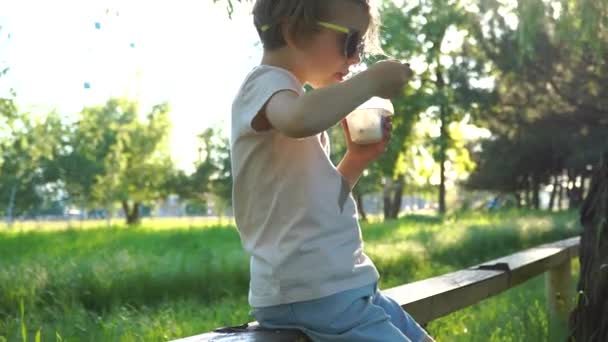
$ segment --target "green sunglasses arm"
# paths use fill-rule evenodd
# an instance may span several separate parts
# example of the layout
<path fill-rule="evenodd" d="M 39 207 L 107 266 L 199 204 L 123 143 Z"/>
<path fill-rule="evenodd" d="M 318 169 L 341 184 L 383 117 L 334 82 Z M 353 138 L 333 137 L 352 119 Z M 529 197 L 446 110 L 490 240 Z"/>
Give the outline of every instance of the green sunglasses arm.
<path fill-rule="evenodd" d="M 348 34 L 351 30 L 343 26 L 338 25 L 327 22 L 322 21 L 318 21 L 318 24 L 323 27 L 336 31 L 343 33 Z"/>
<path fill-rule="evenodd" d="M 349 29 L 343 26 L 338 25 L 327 22 L 321 21 L 319 21 L 318 24 L 323 27 L 339 32 L 348 34 L 350 31 Z M 266 24 L 260 27 L 261 32 L 266 32 L 270 27 L 270 25 Z"/>

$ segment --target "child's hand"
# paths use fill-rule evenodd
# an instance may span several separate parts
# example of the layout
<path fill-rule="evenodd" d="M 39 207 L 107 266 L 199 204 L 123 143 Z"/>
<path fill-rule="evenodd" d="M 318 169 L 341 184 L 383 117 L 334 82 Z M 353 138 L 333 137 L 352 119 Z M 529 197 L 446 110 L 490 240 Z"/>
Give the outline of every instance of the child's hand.
<path fill-rule="evenodd" d="M 340 122 L 344 130 L 347 144 L 347 151 L 346 156 L 361 165 L 366 165 L 375 160 L 384 153 L 391 138 L 392 126 L 392 117 L 383 117 L 383 138 L 380 142 L 362 145 L 363 144 L 357 144 L 352 141 L 346 118 Z"/>
<path fill-rule="evenodd" d="M 386 98 L 392 98 L 401 95 L 403 91 L 403 87 L 409 82 L 413 75 L 413 73 L 408 64 L 404 64 L 398 61 L 390 60 L 379 62 L 369 67 L 367 71 L 370 76 L 374 95 Z"/>

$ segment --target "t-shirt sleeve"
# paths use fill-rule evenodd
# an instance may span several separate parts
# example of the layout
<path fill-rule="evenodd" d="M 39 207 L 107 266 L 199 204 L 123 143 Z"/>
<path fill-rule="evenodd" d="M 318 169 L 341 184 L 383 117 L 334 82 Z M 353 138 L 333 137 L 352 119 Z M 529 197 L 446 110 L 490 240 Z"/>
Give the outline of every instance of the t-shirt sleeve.
<path fill-rule="evenodd" d="M 242 86 L 233 103 L 232 112 L 232 124 L 239 132 L 255 132 L 251 126 L 252 121 L 257 114 L 272 96 L 278 92 L 284 90 L 292 90 L 300 96 L 303 92 L 302 86 L 296 78 L 287 71 L 276 68 L 267 68 L 262 67 L 252 72 Z"/>

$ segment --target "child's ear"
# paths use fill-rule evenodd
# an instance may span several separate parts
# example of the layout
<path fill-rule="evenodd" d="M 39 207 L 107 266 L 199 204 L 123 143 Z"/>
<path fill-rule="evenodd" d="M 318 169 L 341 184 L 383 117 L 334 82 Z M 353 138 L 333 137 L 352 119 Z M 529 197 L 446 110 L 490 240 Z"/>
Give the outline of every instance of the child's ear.
<path fill-rule="evenodd" d="M 289 25 L 288 24 L 287 19 L 283 19 L 282 21 L 281 19 L 281 31 L 283 38 L 285 42 L 288 47 L 293 48 L 298 46 L 297 41 L 297 40 L 294 33 L 289 29 Z"/>
<path fill-rule="evenodd" d="M 307 48 L 311 40 L 312 39 L 308 37 L 298 36 L 295 30 L 290 29 L 287 19 L 283 19 L 281 22 L 281 31 L 282 35 L 287 47 L 297 49 L 302 49 Z"/>

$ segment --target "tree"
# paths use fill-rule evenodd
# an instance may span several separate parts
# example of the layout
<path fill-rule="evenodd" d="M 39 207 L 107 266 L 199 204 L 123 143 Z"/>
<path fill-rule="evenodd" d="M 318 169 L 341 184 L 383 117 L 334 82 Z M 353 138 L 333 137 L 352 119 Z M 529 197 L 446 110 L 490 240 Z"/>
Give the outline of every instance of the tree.
<path fill-rule="evenodd" d="M 100 205 L 110 211 L 112 206 L 116 199 L 109 189 L 107 193 L 100 187 L 101 193 L 94 195 L 94 190 L 99 178 L 106 174 L 110 158 L 120 158 L 115 154 L 121 151 L 116 149 L 116 145 L 120 143 L 119 132 L 122 128 L 135 120 L 137 114 L 119 107 L 126 100 L 110 99 L 105 105 L 84 108 L 79 114 L 75 122 L 70 124 L 66 134 L 67 138 L 54 166 L 69 196 L 70 203 L 83 209 L 90 208 L 95 205 Z M 118 178 L 118 172 L 113 175 Z"/>
<path fill-rule="evenodd" d="M 204 154 L 198 164 L 195 172 L 193 176 L 193 184 L 194 188 L 198 188 L 199 193 L 210 195 L 214 201 L 216 209 L 220 216 L 232 202 L 232 179 L 230 153 L 230 145 L 227 137 L 220 129 L 214 128 L 209 128 L 199 135 L 200 147 L 200 151 Z"/>
<path fill-rule="evenodd" d="M 577 306 L 571 315 L 571 331 L 570 341 L 608 341 L 608 317 L 604 314 L 608 308 L 608 279 L 605 275 L 608 267 L 608 152 L 605 152 L 599 166 L 596 170 L 590 192 L 581 209 L 581 222 L 583 226 L 583 233 L 580 250 L 581 274 L 578 286 L 579 299 Z"/>
<path fill-rule="evenodd" d="M 551 3 L 539 1 L 522 2 L 509 14 L 516 14 L 519 19 L 515 24 L 507 22 L 508 11 L 499 2 L 487 1 L 469 22 L 470 31 L 487 59 L 494 65 L 497 88 L 497 105 L 486 113 L 484 121 L 497 138 L 487 142 L 478 158 L 481 166 L 469 185 L 496 189 L 505 178 L 500 176 L 509 174 L 510 184 L 505 189 L 526 200 L 528 206 L 539 207 L 539 193 L 542 186 L 552 183 L 551 205 L 556 204 L 557 192 L 567 187 L 570 206 L 576 207 L 581 203 L 590 165 L 594 164 L 605 143 L 602 137 L 608 134 L 608 124 L 602 120 L 608 113 L 605 88 L 599 85 L 608 82 L 608 69 L 591 48 L 579 49 L 586 44 L 583 36 L 573 36 L 571 30 L 580 29 L 583 24 L 566 10 L 562 15 L 557 15 Z M 607 46 L 605 30 L 594 41 L 593 45 Z M 481 25 L 482 18 L 486 18 L 487 24 Z M 496 155 L 501 155 L 502 160 L 497 160 Z"/>
<path fill-rule="evenodd" d="M 228 139 L 221 129 L 212 127 L 206 129 L 198 135 L 199 143 L 199 157 L 195 164 L 195 171 L 189 175 L 180 170 L 175 172 L 169 181 L 167 187 L 182 199 L 197 207 L 207 207 L 210 200 L 214 204 L 217 212 L 221 215 L 232 202 L 232 181 L 230 151 L 230 147 Z"/>
<path fill-rule="evenodd" d="M 13 216 L 27 213 L 30 210 L 35 209 L 45 201 L 45 194 L 50 190 L 44 188 L 49 181 L 53 181 L 45 171 L 44 165 L 53 159 L 63 135 L 61 121 L 57 113 L 52 112 L 45 116 L 35 117 L 28 113 L 21 112 L 15 102 L 16 93 L 11 88 L 7 95 L 0 95 L 0 200 L 7 205 L 4 211 L 0 204 L 0 212 L 6 216 L 9 227 L 13 224 Z M 9 67 L 5 65 L 0 65 L 0 78 L 8 73 Z M 8 32 L 7 40 L 12 36 Z M 0 33 L 4 28 L 0 26 Z"/>
<path fill-rule="evenodd" d="M 152 202 L 167 195 L 166 185 L 174 167 L 168 154 L 169 108 L 166 104 L 155 105 L 145 118 L 140 117 L 138 103 L 124 99 L 110 99 L 102 106 L 88 107 L 82 110 L 77 121 L 70 127 L 67 140 L 55 164 L 56 169 L 72 201 L 84 209 L 94 206 L 104 207 L 108 212 L 112 212 L 116 203 L 120 204 L 129 225 L 137 224 L 140 220 L 140 209 L 143 204 Z"/>
<path fill-rule="evenodd" d="M 452 122 L 458 122 L 467 116 L 477 121 L 480 112 L 490 104 L 494 95 L 492 90 L 473 86 L 472 80 L 478 80 L 488 76 L 483 64 L 479 59 L 479 52 L 475 45 L 465 40 L 460 44 L 449 40 L 466 36 L 466 32 L 467 16 L 464 10 L 457 4 L 434 0 L 429 0 L 404 5 L 400 7 L 389 1 L 384 2 L 383 17 L 385 29 L 383 37 L 383 46 L 389 55 L 405 61 L 413 61 L 424 69 L 418 71 L 417 79 L 406 89 L 405 96 L 394 100 L 397 113 L 394 132 L 395 148 L 389 151 L 386 159 L 385 170 L 389 176 L 394 173 L 395 182 L 389 181 L 385 184 L 397 184 L 396 188 L 401 192 L 404 175 L 394 168 L 399 157 L 411 148 L 411 129 L 421 113 L 437 117 L 440 127 L 440 135 L 434 139 L 438 148 L 433 148 L 433 156 L 440 166 L 439 198 L 439 213 L 446 211 L 446 167 L 450 161 L 448 151 L 454 148 L 455 143 L 450 136 L 450 126 Z M 390 195 L 391 191 L 385 191 L 389 196 L 384 203 L 391 203 L 389 197 L 401 198 L 400 194 Z M 393 214 L 397 211 L 392 208 L 385 211 Z"/>
<path fill-rule="evenodd" d="M 498 1 L 484 1 L 478 12 L 479 19 L 472 29 L 476 39 L 496 68 L 501 110 L 492 111 L 489 123 L 500 134 L 497 140 L 488 144 L 489 149 L 495 149 L 494 158 L 490 158 L 491 151 L 486 153 L 485 162 L 499 166 L 496 156 L 509 160 L 501 163 L 507 167 L 511 186 L 516 189 L 537 187 L 539 183 L 548 183 L 552 177 L 560 190 L 566 187 L 570 189 L 571 203 L 578 203 L 583 193 L 579 184 L 583 184 L 589 168 L 599 156 L 599 151 L 606 151 L 608 130 L 608 104 L 607 99 L 608 69 L 605 62 L 608 49 L 608 8 L 605 1 L 552 1 L 530 0 L 517 2 L 517 8 L 506 12 Z M 606 254 L 606 233 L 608 155 L 604 154 L 600 167 L 592 167 L 595 175 L 581 210 L 581 222 L 584 226 L 580 250 L 581 275 L 579 282 L 578 306 L 571 315 L 571 341 L 603 341 L 608 339 L 608 323 L 604 314 L 607 304 L 605 266 L 608 261 Z M 519 147 L 506 150 L 515 141 Z M 517 18 L 508 24 L 506 17 Z M 487 24 L 481 25 L 482 16 Z"/>
<path fill-rule="evenodd" d="M 12 98 L 0 99 L 0 122 L 3 130 L 0 134 L 0 198 L 6 205 L 6 209 L 0 211 L 6 215 L 8 226 L 12 225 L 14 215 L 24 214 L 34 209 L 43 202 L 42 188 L 48 181 L 43 165 L 54 158 L 61 135 L 61 121 L 56 113 L 50 113 L 41 117 L 35 117 L 27 113 L 23 113 L 19 111 Z"/>
<path fill-rule="evenodd" d="M 3 198 L 3 203 L 8 203 L 6 211 L 7 220 L 10 227 L 12 220 L 12 214 L 16 192 L 16 188 L 14 175 L 9 174 L 6 164 L 12 159 L 10 155 L 15 139 L 13 129 L 14 123 L 18 115 L 16 106 L 12 98 L 0 98 L 0 118 L 2 121 L 0 127 L 2 130 L 0 136 L 0 165 L 2 168 L 2 172 L 0 175 L 2 179 L 1 183 L 2 187 L 8 189 L 3 189 L 2 193 L 9 193 L 8 198 Z M 8 175 L 11 179 L 6 179 Z"/>
<path fill-rule="evenodd" d="M 403 174 L 395 168 L 400 156 L 407 148 L 412 128 L 418 117 L 419 113 L 425 110 L 430 104 L 430 99 L 426 81 L 418 85 L 410 84 L 405 88 L 403 96 L 393 99 L 395 114 L 393 118 L 393 132 L 392 139 L 385 154 L 380 158 L 373 173 L 378 177 L 377 182 L 383 186 L 384 219 L 396 219 L 400 209 L 404 186 L 403 181 Z M 384 28 L 381 39 L 383 48 L 389 56 L 401 60 L 408 61 L 423 52 L 417 39 L 419 21 L 417 15 L 420 11 L 420 7 L 416 7 L 407 11 L 403 8 L 397 6 L 392 2 L 384 2 L 382 9 Z M 378 58 L 369 60 L 372 64 Z"/>
<path fill-rule="evenodd" d="M 98 203 L 107 205 L 115 201 L 119 201 L 126 217 L 127 224 L 131 225 L 139 223 L 141 206 L 147 202 L 151 202 L 168 195 L 164 187 L 174 167 L 168 154 L 168 135 L 170 127 L 169 116 L 169 107 L 165 104 L 156 105 L 144 120 L 139 120 L 137 103 L 124 100 L 110 100 L 98 114 L 105 115 L 109 111 L 117 111 L 121 117 L 120 126 L 116 126 L 116 139 L 104 159 L 104 172 L 96 177 L 96 181 L 93 189 L 94 198 Z"/>

